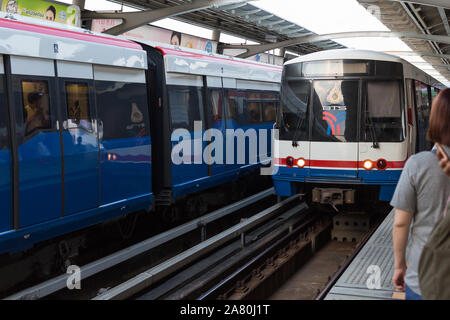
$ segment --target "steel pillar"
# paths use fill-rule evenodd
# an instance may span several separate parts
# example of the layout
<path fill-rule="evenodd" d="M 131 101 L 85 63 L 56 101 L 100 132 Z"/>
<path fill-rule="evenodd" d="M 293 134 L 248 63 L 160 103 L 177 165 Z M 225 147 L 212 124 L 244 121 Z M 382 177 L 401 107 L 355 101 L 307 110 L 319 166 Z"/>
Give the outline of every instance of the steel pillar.
<path fill-rule="evenodd" d="M 75 5 L 76 5 L 81 9 L 79 10 L 83 10 L 85 7 L 85 0 L 72 0 L 72 4 Z"/>

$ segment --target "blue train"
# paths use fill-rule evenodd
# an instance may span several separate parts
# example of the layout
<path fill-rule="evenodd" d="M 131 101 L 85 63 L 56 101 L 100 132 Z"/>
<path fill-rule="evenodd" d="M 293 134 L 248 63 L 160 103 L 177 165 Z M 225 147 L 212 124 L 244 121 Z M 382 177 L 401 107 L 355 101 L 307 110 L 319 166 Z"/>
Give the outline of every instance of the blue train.
<path fill-rule="evenodd" d="M 152 43 L 141 43 L 48 22 L 15 16 L 0 19 L 0 254 L 20 252 L 42 241 L 138 211 L 170 207 L 181 202 L 186 209 L 200 207 L 199 192 L 233 181 L 258 169 L 261 162 L 230 165 L 218 163 L 207 164 L 202 157 L 206 142 L 202 138 L 207 128 L 214 128 L 226 135 L 229 128 L 271 129 L 275 120 L 281 75 L 280 67 Z M 183 157 L 194 161 L 174 165 L 172 150 L 178 141 L 172 141 L 172 133 L 177 129 L 183 129 L 190 134 L 191 153 L 184 152 Z"/>

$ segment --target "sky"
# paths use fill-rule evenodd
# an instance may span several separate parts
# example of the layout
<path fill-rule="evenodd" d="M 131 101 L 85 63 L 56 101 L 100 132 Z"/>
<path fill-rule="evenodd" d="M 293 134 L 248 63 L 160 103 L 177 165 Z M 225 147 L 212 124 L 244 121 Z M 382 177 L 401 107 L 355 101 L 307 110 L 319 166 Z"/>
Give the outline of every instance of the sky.
<path fill-rule="evenodd" d="M 317 34 L 356 31 L 390 31 L 382 23 L 355 0 L 259 0 L 250 2 L 251 4 L 307 29 Z M 395 38 L 355 38 L 351 39 L 340 39 L 335 41 L 351 48 L 381 51 L 412 51 L 402 40 Z M 205 38 L 211 38 L 212 30 L 185 23 L 172 19 L 164 19 L 151 24 L 157 26 Z M 420 57 L 409 54 L 400 56 L 407 60 L 447 85 L 450 85 L 433 67 Z M 105 0 L 86 0 L 86 9 L 98 11 L 122 10 L 122 5 Z M 222 33 L 219 41 L 227 43 L 256 43 Z M 58 0 L 61 2 L 72 3 L 72 0 Z M 123 11 L 134 11 L 130 8 L 123 7 Z"/>

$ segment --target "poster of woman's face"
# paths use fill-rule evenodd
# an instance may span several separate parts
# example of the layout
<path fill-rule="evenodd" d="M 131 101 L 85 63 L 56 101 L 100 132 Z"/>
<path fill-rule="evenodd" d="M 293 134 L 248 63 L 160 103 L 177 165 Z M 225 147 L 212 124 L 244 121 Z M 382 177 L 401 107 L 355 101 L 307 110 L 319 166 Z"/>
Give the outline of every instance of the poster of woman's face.
<path fill-rule="evenodd" d="M 171 36 L 170 43 L 172 45 L 176 46 L 180 46 L 181 44 L 181 37 L 182 37 L 181 33 L 177 32 L 173 32 Z"/>
<path fill-rule="evenodd" d="M 14 0 L 9 0 L 6 5 L 6 12 L 13 14 L 17 14 L 18 12 L 18 5 L 16 1 Z"/>

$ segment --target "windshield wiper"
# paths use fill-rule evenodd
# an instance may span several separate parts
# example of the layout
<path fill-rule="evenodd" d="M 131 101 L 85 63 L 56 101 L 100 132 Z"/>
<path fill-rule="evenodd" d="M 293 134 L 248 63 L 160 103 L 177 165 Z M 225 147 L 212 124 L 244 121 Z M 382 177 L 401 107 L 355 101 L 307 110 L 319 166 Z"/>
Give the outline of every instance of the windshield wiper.
<path fill-rule="evenodd" d="M 300 114 L 302 110 L 300 108 L 297 112 L 296 115 L 298 119 L 297 124 L 294 130 L 295 130 L 294 135 L 292 139 L 292 146 L 294 147 L 298 147 L 298 144 L 296 140 L 298 134 L 299 128 L 301 128 L 306 117 L 309 104 L 310 95 L 309 97 L 309 94 L 306 103 L 306 109 L 305 116 L 304 118 L 300 118 Z"/>
<path fill-rule="evenodd" d="M 379 142 L 378 144 L 376 133 L 374 124 L 370 116 L 368 111 L 366 111 L 366 128 L 368 125 L 370 131 L 371 139 L 373 143 L 372 147 L 375 149 L 378 149 L 379 147 Z"/>

